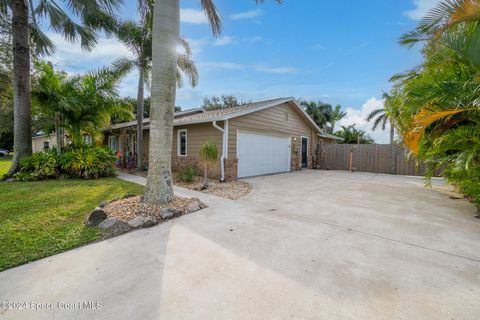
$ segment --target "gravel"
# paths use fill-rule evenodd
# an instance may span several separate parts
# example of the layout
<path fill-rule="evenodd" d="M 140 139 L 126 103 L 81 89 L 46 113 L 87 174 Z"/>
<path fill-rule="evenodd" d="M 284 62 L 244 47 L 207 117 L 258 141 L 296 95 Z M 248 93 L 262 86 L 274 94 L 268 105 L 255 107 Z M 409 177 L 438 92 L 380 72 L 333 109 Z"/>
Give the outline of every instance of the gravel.
<path fill-rule="evenodd" d="M 141 196 L 134 196 L 110 202 L 104 209 L 109 217 L 115 217 L 123 221 L 127 222 L 138 216 L 142 216 L 146 218 L 150 218 L 156 221 L 166 220 L 161 215 L 162 210 L 169 209 L 177 213 L 177 216 L 190 213 L 188 209 L 191 204 L 198 203 L 200 209 L 207 207 L 197 198 L 187 198 L 175 197 L 171 202 L 160 205 L 154 205 L 141 202 Z"/>

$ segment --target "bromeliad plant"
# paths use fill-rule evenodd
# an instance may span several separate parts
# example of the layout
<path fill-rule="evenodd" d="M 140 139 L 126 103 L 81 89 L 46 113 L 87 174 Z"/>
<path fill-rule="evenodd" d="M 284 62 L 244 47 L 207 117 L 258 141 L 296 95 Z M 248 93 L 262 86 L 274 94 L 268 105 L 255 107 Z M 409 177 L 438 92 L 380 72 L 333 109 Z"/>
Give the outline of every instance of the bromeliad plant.
<path fill-rule="evenodd" d="M 208 171 L 208 166 L 211 164 L 215 164 L 218 158 L 218 150 L 216 145 L 214 141 L 209 139 L 202 144 L 199 155 L 201 161 L 204 162 L 204 183 L 202 189 L 204 189 L 208 188 L 208 177 L 207 179 Z"/>

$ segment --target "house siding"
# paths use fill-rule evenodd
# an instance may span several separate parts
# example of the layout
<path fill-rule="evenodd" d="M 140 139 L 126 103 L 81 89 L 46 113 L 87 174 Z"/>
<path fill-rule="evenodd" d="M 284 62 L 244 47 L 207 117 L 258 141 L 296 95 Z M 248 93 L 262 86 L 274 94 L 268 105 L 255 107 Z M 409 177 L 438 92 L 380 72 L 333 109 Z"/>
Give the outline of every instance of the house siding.
<path fill-rule="evenodd" d="M 308 167 L 312 169 L 314 161 L 314 156 L 316 151 L 318 140 L 315 130 L 304 118 L 295 106 L 291 106 L 288 102 L 280 105 L 259 111 L 235 118 L 229 120 L 229 153 L 228 157 L 233 161 L 237 159 L 237 131 L 245 131 L 269 134 L 276 134 L 292 138 L 292 148 L 291 171 L 301 170 L 300 137 L 304 136 L 309 138 L 308 151 Z"/>

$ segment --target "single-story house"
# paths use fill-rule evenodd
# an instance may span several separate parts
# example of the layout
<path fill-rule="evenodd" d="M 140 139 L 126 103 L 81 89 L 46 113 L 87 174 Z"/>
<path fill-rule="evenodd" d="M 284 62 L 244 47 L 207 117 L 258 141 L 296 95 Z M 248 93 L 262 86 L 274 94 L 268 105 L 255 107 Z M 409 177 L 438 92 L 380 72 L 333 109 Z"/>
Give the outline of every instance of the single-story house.
<path fill-rule="evenodd" d="M 232 180 L 245 177 L 300 170 L 304 168 L 315 168 L 319 143 L 336 143 L 340 138 L 323 132 L 293 98 L 280 98 L 241 105 L 236 107 L 208 111 L 196 109 L 175 113 L 172 152 L 172 170 L 176 171 L 189 164 L 202 168 L 199 158 L 200 147 L 208 138 L 215 142 L 219 151 L 218 165 L 210 169 L 212 178 L 224 180 Z M 124 158 L 123 164 L 136 157 L 136 121 L 126 123 L 116 124 L 103 129 L 105 136 L 104 142 L 114 151 Z M 149 136 L 149 118 L 144 120 L 143 150 L 142 163 L 148 166 Z"/>

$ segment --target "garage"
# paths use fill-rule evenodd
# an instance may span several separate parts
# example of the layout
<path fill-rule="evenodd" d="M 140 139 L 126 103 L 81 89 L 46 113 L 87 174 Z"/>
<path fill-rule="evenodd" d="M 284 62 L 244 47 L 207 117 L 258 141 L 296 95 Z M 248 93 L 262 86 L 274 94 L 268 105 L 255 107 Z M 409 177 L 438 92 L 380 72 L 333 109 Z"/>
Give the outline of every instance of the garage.
<path fill-rule="evenodd" d="M 290 172 L 290 138 L 286 137 L 248 132 L 239 131 L 237 135 L 238 178 L 247 177 L 268 174 L 286 172 Z"/>

